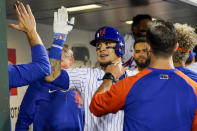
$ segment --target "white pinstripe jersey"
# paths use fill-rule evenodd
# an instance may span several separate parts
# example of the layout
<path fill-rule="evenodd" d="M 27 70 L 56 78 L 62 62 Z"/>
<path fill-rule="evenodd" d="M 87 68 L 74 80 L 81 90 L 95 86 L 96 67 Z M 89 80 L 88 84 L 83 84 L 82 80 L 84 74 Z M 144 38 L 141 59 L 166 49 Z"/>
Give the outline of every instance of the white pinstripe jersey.
<path fill-rule="evenodd" d="M 115 114 L 109 114 L 102 117 L 96 117 L 91 113 L 89 109 L 89 105 L 94 94 L 103 81 L 102 79 L 105 73 L 103 70 L 96 68 L 97 69 L 89 68 L 78 68 L 74 69 L 70 69 L 66 70 L 69 76 L 69 89 L 74 88 L 76 88 L 81 91 L 84 103 L 85 115 L 85 120 L 84 131 L 123 131 L 123 127 L 124 113 L 123 111 L 120 111 Z M 131 71 L 127 71 L 126 74 L 128 76 L 134 75 Z"/>

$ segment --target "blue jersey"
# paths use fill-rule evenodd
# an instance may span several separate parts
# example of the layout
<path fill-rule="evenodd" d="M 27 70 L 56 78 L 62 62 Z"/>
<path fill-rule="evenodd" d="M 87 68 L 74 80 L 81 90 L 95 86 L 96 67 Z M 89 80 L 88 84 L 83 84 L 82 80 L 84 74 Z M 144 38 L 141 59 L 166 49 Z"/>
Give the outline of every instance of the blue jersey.
<path fill-rule="evenodd" d="M 196 82 L 197 82 L 197 73 L 193 71 L 191 71 L 191 70 L 184 67 L 175 67 L 182 72 Z"/>
<path fill-rule="evenodd" d="M 110 90 L 103 93 L 96 93 L 93 97 L 91 102 L 90 107 L 91 112 L 97 116 L 101 116 L 110 113 L 115 113 L 118 111 L 123 109 L 125 114 L 124 119 L 124 130 L 127 131 L 190 131 L 192 128 L 192 131 L 196 131 L 197 127 L 197 111 L 196 113 L 197 105 L 197 83 L 181 72 L 175 69 L 165 70 L 155 69 L 150 67 L 145 69 L 139 73 L 135 76 L 128 77 L 111 86 Z"/>
<path fill-rule="evenodd" d="M 37 44 L 39 45 L 32 46 L 31 50 L 32 52 L 32 62 L 28 64 L 14 65 L 8 65 L 9 79 L 9 86 L 10 88 L 23 86 L 26 85 L 27 85 L 41 78 L 50 74 L 50 65 L 47 53 L 45 48 L 43 45 Z"/>
<path fill-rule="evenodd" d="M 49 83 L 45 82 L 44 80 L 40 80 L 40 81 L 32 83 L 27 90 L 21 105 L 16 126 L 16 131 L 20 131 L 27 130 L 30 124 L 33 123 L 33 127 L 34 131 L 49 131 L 53 130 L 58 131 L 71 130 L 82 131 L 83 129 L 84 110 L 83 109 L 82 100 L 80 96 L 76 90 L 68 91 L 63 91 Z"/>

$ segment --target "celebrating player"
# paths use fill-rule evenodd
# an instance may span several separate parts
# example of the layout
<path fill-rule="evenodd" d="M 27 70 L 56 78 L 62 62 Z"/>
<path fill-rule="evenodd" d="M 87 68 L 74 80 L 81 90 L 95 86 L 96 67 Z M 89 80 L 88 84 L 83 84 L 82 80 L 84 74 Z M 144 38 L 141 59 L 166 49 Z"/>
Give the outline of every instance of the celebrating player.
<path fill-rule="evenodd" d="M 124 72 L 122 76 L 116 79 L 116 81 L 114 78 L 114 82 L 118 81 L 124 78 L 125 77 L 132 75 L 132 73 L 128 71 L 124 71 L 127 69 L 122 67 L 121 58 L 124 54 L 125 50 L 125 44 L 122 36 L 118 30 L 114 28 L 110 27 L 103 27 L 99 29 L 98 29 L 95 35 L 95 38 L 90 44 L 96 47 L 97 58 L 100 64 L 101 68 L 91 69 L 93 68 L 81 68 L 65 70 L 60 70 L 59 66 L 58 66 L 61 61 L 57 59 L 52 65 L 52 74 L 55 74 L 53 75 L 47 76 L 46 81 L 51 82 L 57 86 L 61 87 L 65 89 L 71 89 L 75 88 L 79 89 L 82 93 L 82 96 L 84 100 L 85 117 L 85 121 L 84 130 L 97 131 L 111 131 L 115 130 L 122 131 L 123 129 L 123 119 L 124 115 L 122 111 L 117 112 L 117 114 L 110 114 L 105 116 L 101 118 L 98 118 L 92 115 L 89 109 L 89 105 L 92 97 L 95 92 L 99 86 L 103 81 L 103 76 L 105 75 L 105 78 L 112 78 L 110 74 L 104 75 L 106 71 L 106 67 L 111 64 L 115 62 L 119 62 L 119 65 L 122 72 Z"/>

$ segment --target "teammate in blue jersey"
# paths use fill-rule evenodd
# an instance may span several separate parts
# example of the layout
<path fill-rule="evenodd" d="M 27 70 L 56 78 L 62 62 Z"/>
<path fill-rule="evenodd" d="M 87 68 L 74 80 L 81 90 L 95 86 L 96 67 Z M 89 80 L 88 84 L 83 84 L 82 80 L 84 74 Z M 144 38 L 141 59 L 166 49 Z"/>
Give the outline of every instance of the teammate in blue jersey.
<path fill-rule="evenodd" d="M 174 24 L 177 34 L 177 41 L 179 45 L 179 46 L 178 50 L 174 53 L 173 57 L 173 61 L 176 68 L 181 71 L 192 79 L 197 82 L 197 73 L 190 70 L 185 67 L 185 64 L 193 49 L 197 44 L 197 34 L 195 32 L 195 28 L 191 28 L 193 27 L 186 25 L 188 24 L 181 24 L 178 23 Z"/>
<path fill-rule="evenodd" d="M 128 77 L 123 79 L 117 83 L 113 85 L 113 76 L 115 79 L 123 74 L 123 73 L 117 63 L 111 65 L 107 67 L 107 72 L 110 73 L 110 77 L 106 74 L 104 77 L 104 81 L 94 95 L 91 102 L 90 107 L 91 112 L 95 115 L 99 117 L 105 115 L 109 113 L 115 113 L 120 110 L 124 110 L 125 115 L 124 118 L 124 131 L 190 131 L 188 130 L 197 131 L 197 116 L 196 112 L 197 106 L 197 83 L 184 74 L 180 71 L 174 68 L 172 57 L 173 53 L 178 47 L 176 40 L 176 31 L 174 27 L 171 23 L 161 20 L 157 20 L 148 24 L 147 37 L 148 43 L 150 47 L 151 53 L 151 57 L 150 66 L 143 70 L 135 76 Z"/>
<path fill-rule="evenodd" d="M 33 123 L 33 131 L 49 131 L 53 130 L 58 131 L 68 130 L 82 131 L 84 123 L 83 122 L 84 118 L 83 102 L 78 91 L 74 90 L 70 91 L 66 91 L 62 90 L 58 87 L 51 84 L 45 82 L 44 78 L 31 84 L 27 90 L 21 105 L 19 114 L 16 126 L 16 131 L 28 130 L 31 123 Z M 55 36 L 54 41 L 49 54 L 51 64 L 53 65 L 53 61 L 57 59 L 62 61 L 58 65 L 65 69 L 69 68 L 73 64 L 74 60 L 72 51 L 65 45 L 63 46 L 63 44 L 69 31 L 71 31 L 74 23 L 74 19 L 70 19 L 72 20 L 68 23 L 64 21 L 68 21 L 67 10 L 63 7 L 54 13 L 54 28 Z M 56 54 L 51 53 L 56 53 L 57 49 L 61 53 Z M 63 23 L 64 28 L 59 28 Z M 63 48 L 63 54 L 61 54 L 62 48 Z M 57 16 L 60 17 L 61 18 L 57 18 Z"/>
<path fill-rule="evenodd" d="M 36 23 L 34 17 L 32 13 L 29 5 L 27 5 L 27 11 L 21 2 L 17 1 L 15 5 L 14 5 L 16 13 L 16 15 L 18 19 L 18 25 L 13 24 L 9 24 L 9 26 L 20 31 L 25 32 L 28 38 L 30 46 L 31 46 L 32 58 L 32 62 L 28 64 L 14 65 L 8 65 L 9 79 L 9 86 L 10 88 L 23 86 L 31 83 L 41 78 L 50 74 L 50 65 L 47 53 L 45 48 L 36 30 Z"/>
<path fill-rule="evenodd" d="M 83 124 L 84 118 L 83 101 L 79 92 L 75 90 L 70 91 L 60 90 L 60 88 L 56 87 L 49 83 L 47 83 L 43 80 L 41 80 L 31 84 L 28 88 L 21 104 L 19 113 L 16 126 L 16 131 L 26 131 L 29 129 L 29 125 L 33 123 L 33 129 L 36 131 L 40 131 L 44 130 L 46 131 L 51 130 L 60 131 L 64 130 L 68 130 L 82 131 L 84 123 Z M 61 61 L 61 65 L 62 69 L 68 69 L 73 64 L 74 60 L 73 54 L 70 48 L 69 49 L 67 45 L 64 45 L 62 57 Z"/>

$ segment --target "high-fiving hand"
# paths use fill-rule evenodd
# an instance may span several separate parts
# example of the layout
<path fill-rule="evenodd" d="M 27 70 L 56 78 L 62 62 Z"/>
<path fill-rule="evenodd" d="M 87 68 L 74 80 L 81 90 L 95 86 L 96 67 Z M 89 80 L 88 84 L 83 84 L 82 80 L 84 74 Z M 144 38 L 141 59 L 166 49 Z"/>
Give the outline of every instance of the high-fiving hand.
<path fill-rule="evenodd" d="M 72 30 L 74 23 L 75 19 L 73 16 L 69 22 L 68 19 L 68 14 L 66 8 L 62 6 L 59 10 L 58 8 L 58 12 L 54 12 L 54 18 L 53 29 L 54 33 L 60 33 L 67 34 Z"/>
<path fill-rule="evenodd" d="M 31 33 L 31 32 L 36 30 L 36 24 L 35 19 L 32 13 L 31 9 L 29 5 L 26 5 L 27 11 L 25 8 L 22 2 L 17 1 L 14 5 L 15 10 L 18 21 L 18 24 L 9 24 L 10 27 L 16 29 L 20 31 L 22 31 L 26 33 Z"/>

